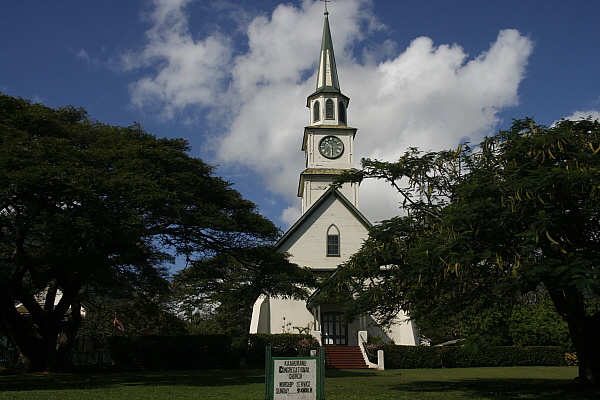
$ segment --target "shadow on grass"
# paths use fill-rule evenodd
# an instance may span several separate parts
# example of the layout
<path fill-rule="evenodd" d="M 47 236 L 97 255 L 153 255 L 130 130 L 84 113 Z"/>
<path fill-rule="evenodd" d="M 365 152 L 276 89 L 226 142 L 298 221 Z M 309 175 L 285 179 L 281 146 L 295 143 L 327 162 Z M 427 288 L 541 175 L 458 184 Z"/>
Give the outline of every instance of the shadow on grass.
<path fill-rule="evenodd" d="M 0 375 L 0 386 L 3 391 L 44 390 L 77 390 L 98 389 L 123 386 L 190 386 L 194 387 L 211 386 L 217 387 L 245 385 L 265 382 L 264 371 L 258 370 L 194 370 L 192 371 L 153 371 L 133 372 L 113 371 L 73 373 L 35 373 L 16 375 Z"/>
<path fill-rule="evenodd" d="M 399 385 L 394 385 L 391 390 L 397 392 L 421 394 L 426 393 L 447 393 L 449 398 L 454 398 L 449 394 L 459 395 L 463 398 L 484 399 L 532 399 L 555 400 L 575 399 L 592 400 L 600 399 L 600 392 L 583 391 L 569 380 L 553 379 L 530 379 L 526 378 L 520 379 L 478 378 L 452 381 L 414 381 Z"/>
<path fill-rule="evenodd" d="M 0 374 L 0 386 L 3 391 L 46 390 L 76 390 L 97 389 L 124 386 L 194 386 L 198 387 L 209 386 L 215 387 L 230 386 L 241 386 L 251 384 L 263 384 L 265 380 L 264 370 L 249 369 L 225 370 L 194 370 L 182 371 L 178 370 L 150 371 L 127 371 L 107 369 L 90 372 L 54 373 Z M 326 373 L 326 378 L 346 378 L 376 376 L 377 372 L 328 369 Z"/>
<path fill-rule="evenodd" d="M 345 378 L 360 377 L 379 376 L 378 372 L 375 370 L 365 370 L 363 369 L 359 370 L 355 370 L 331 369 L 327 368 L 325 371 L 325 378 Z"/>

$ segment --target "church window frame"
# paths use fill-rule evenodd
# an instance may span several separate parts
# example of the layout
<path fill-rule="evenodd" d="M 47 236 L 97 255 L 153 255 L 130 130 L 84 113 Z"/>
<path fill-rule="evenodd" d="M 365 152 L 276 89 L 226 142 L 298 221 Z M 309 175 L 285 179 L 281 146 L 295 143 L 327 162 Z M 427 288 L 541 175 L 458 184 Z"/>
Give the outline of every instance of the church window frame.
<path fill-rule="evenodd" d="M 341 257 L 341 247 L 340 232 L 336 225 L 332 224 L 327 230 L 326 249 L 326 253 L 327 257 Z"/>
<path fill-rule="evenodd" d="M 331 99 L 327 99 L 325 103 L 325 119 L 330 120 L 336 119 L 335 118 L 335 102 Z"/>
<path fill-rule="evenodd" d="M 347 123 L 347 116 L 345 104 L 344 105 L 343 101 L 339 101 L 338 108 L 338 112 L 340 123 L 343 123 L 345 126 Z"/>
<path fill-rule="evenodd" d="M 313 122 L 317 122 L 320 121 L 321 117 L 320 116 L 320 102 L 317 100 L 316 100 L 313 105 Z"/>

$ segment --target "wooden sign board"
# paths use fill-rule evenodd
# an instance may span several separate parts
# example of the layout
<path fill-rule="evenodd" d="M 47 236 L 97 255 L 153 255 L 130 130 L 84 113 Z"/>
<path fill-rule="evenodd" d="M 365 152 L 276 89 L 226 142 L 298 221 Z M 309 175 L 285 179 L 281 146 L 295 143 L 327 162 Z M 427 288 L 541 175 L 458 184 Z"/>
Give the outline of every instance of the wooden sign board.
<path fill-rule="evenodd" d="M 266 349 L 266 400 L 324 400 L 324 353 L 322 348 L 318 349 L 316 357 L 270 357 L 270 348 Z"/>

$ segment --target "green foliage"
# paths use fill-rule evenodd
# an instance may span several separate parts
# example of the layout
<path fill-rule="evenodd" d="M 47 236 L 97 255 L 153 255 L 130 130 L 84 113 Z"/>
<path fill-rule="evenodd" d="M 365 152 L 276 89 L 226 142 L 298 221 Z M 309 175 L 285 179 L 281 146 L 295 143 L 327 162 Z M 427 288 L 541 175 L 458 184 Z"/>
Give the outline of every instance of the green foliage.
<path fill-rule="evenodd" d="M 588 305 L 600 297 L 600 281 L 597 270 L 600 260 L 600 202 L 597 197 L 600 187 L 600 121 L 561 121 L 552 127 L 539 126 L 529 119 L 514 122 L 511 128 L 485 140 L 475 149 L 463 144 L 457 150 L 425 153 L 412 149 L 394 163 L 363 159 L 363 171 L 345 178 L 351 180 L 370 178 L 383 179 L 395 187 L 404 198 L 405 216 L 393 218 L 374 227 L 361 250 L 324 283 L 321 299 L 337 298 L 347 292 L 353 300 L 347 311 L 354 316 L 368 311 L 383 321 L 390 321 L 402 308 L 418 321 L 448 321 L 463 316 L 465 311 L 493 310 L 496 304 L 515 304 L 520 296 L 543 286 L 548 292 L 557 312 L 569 325 L 571 339 L 578 354 L 582 381 L 600 386 L 600 312 L 588 313 Z"/>
<path fill-rule="evenodd" d="M 556 346 L 547 346 L 543 347 L 537 346 L 520 347 L 516 346 L 498 346 L 490 347 L 478 353 L 468 352 L 459 347 L 442 349 L 442 358 L 444 367 L 486 367 L 509 366 L 556 366 L 565 365 L 565 354 L 563 348 Z"/>
<path fill-rule="evenodd" d="M 138 336 L 129 336 L 121 335 L 110 337 L 108 341 L 111 356 L 118 366 L 153 369 L 189 369 L 247 367 L 258 368 L 263 368 L 265 361 L 265 348 L 271 345 L 273 357 L 289 357 L 308 356 L 311 350 L 316 349 L 319 345 L 315 338 L 310 335 L 300 334 L 255 334 L 239 338 L 233 338 L 229 335 L 213 334 L 203 334 L 199 335 L 184 335 L 168 336 L 160 335 Z"/>
<path fill-rule="evenodd" d="M 566 351 L 572 350 L 573 346 L 569 336 L 568 324 L 556 313 L 553 303 L 548 296 L 544 296 L 535 304 L 520 304 L 515 307 L 510 318 L 507 323 L 514 344 L 525 346 L 560 346 Z"/>
<path fill-rule="evenodd" d="M 561 346 L 567 351 L 572 350 L 573 346 L 570 338 L 567 324 L 556 311 L 552 302 L 545 291 L 538 290 L 505 304 L 499 303 L 487 309 L 474 309 L 470 308 L 443 321 L 420 320 L 418 325 L 421 337 L 428 339 L 431 344 L 435 345 L 458 339 L 467 339 L 467 345 L 482 348 L 490 346 Z"/>
<path fill-rule="evenodd" d="M 476 342 L 480 346 L 495 346 L 512 345 L 514 344 L 509 332 L 510 328 L 511 304 L 504 304 L 500 302 L 498 304 L 494 304 L 487 308 L 478 308 L 470 307 L 460 312 L 435 320 L 427 318 L 420 320 L 418 324 L 420 336 L 422 340 L 426 340 L 432 345 L 437 345 L 452 341 L 468 339 L 469 343 Z"/>
<path fill-rule="evenodd" d="M 577 354 L 575 353 L 566 353 L 565 355 L 565 359 L 566 365 L 571 366 L 573 366 L 578 365 Z"/>
<path fill-rule="evenodd" d="M 318 341 L 311 335 L 303 334 L 292 334 L 288 333 L 276 334 L 263 334 L 259 333 L 250 335 L 248 341 L 248 349 L 246 357 L 246 364 L 251 367 L 258 368 L 264 367 L 265 359 L 265 348 L 269 345 L 272 349 L 272 357 L 291 357 L 304 356 L 308 355 L 310 351 L 319 347 Z"/>
<path fill-rule="evenodd" d="M 191 335 L 163 336 L 153 335 L 151 336 L 139 336 L 133 337 L 117 336 L 109 338 L 109 348 L 112 360 L 119 366 L 149 369 L 210 369 L 230 367 L 233 361 L 231 357 L 231 338 L 226 335 Z"/>
<path fill-rule="evenodd" d="M 385 366 L 386 369 L 404 369 L 427 368 L 442 368 L 443 364 L 441 356 L 441 349 L 436 347 L 422 346 L 382 345 L 377 350 L 384 350 Z"/>
<path fill-rule="evenodd" d="M 288 260 L 288 256 L 278 252 L 273 246 L 259 246 L 232 254 L 223 254 L 194 263 L 185 269 L 175 274 L 173 281 L 174 297 L 182 314 L 195 325 L 191 328 L 198 331 L 227 334 L 238 337 L 245 335 L 250 324 L 253 304 L 260 295 L 267 294 L 271 296 L 288 297 L 296 299 L 305 299 L 309 293 L 307 288 L 314 287 L 314 277 L 308 268 L 300 268 Z"/>
<path fill-rule="evenodd" d="M 159 139 L 147 133 L 138 124 L 128 127 L 109 126 L 89 118 L 84 110 L 71 107 L 53 109 L 21 99 L 0 94 L 0 317 L 0 329 L 19 350 L 23 368 L 36 370 L 56 367 L 56 344 L 63 317 L 71 307 L 73 322 L 63 346 L 69 346 L 77 329 L 81 304 L 99 297 L 120 298 L 122 293 L 139 292 L 152 297 L 167 290 L 167 270 L 164 264 L 180 256 L 193 263 L 223 254 L 246 255 L 258 246 L 270 246 L 280 231 L 257 212 L 256 205 L 246 200 L 225 181 L 214 175 L 213 167 L 188 155 L 188 143 L 181 139 Z M 14 303 L 22 303 L 31 314 L 32 324 L 15 311 Z M 46 305 L 41 306 L 34 296 L 46 292 Z"/>
<path fill-rule="evenodd" d="M 386 369 L 442 368 L 488 367 L 509 366 L 554 366 L 565 365 L 565 354 L 563 349 L 557 346 L 533 347 L 501 346 L 491 346 L 482 351 L 474 353 L 462 347 L 397 346 L 391 345 L 383 345 L 378 348 L 384 351 Z"/>
<path fill-rule="evenodd" d="M 188 327 L 186 323 L 174 315 L 160 298 L 151 298 L 141 293 L 135 293 L 132 297 L 117 299 L 99 299 L 94 303 L 86 304 L 86 312 L 77 335 L 78 339 L 92 345 L 91 349 L 106 349 L 108 345 L 108 339 L 114 335 L 131 337 L 153 335 L 178 335 L 188 333 Z M 125 331 L 120 331 L 113 323 L 116 316 L 123 325 Z"/>

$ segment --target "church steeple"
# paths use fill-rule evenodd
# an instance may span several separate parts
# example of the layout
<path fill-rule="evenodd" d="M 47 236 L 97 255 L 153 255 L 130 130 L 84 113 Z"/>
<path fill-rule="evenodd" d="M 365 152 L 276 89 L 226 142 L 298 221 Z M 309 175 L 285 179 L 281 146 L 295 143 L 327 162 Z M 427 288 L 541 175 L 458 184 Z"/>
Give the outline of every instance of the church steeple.
<path fill-rule="evenodd" d="M 333 44 L 328 17 L 329 13 L 326 10 L 325 14 L 317 77 L 316 91 L 307 97 L 307 105 L 311 110 L 311 125 L 347 126 L 346 110 L 350 99 L 341 93 L 334 53 Z"/>
<path fill-rule="evenodd" d="M 334 92 L 341 93 L 339 84 L 332 40 L 328 17 L 329 12 L 325 12 L 325 16 L 322 39 L 318 73 L 316 90 L 315 94 L 322 91 L 329 92 Z"/>
<path fill-rule="evenodd" d="M 310 126 L 305 127 L 302 149 L 305 153 L 306 169 L 301 173 L 298 191 L 298 196 L 302 198 L 302 212 L 305 213 L 321 196 L 325 194 L 340 175 L 354 169 L 354 139 L 357 129 L 348 126 L 347 117 L 348 97 L 341 93 L 338 77 L 328 16 L 326 11 L 325 16 L 319 61 L 316 91 L 307 97 L 307 106 L 310 111 Z M 345 183 L 338 189 L 354 207 L 358 208 L 358 183 Z"/>

